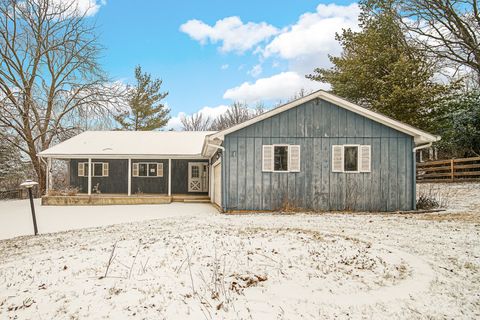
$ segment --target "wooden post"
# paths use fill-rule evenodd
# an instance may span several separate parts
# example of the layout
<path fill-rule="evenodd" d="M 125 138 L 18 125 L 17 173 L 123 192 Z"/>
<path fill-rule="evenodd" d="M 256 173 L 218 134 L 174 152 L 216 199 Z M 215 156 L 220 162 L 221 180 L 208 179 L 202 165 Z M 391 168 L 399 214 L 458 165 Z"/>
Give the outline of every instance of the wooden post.
<path fill-rule="evenodd" d="M 49 157 L 47 161 L 47 184 L 46 188 L 47 190 L 51 190 L 52 188 L 52 179 L 51 175 L 52 167 L 52 158 Z"/>
<path fill-rule="evenodd" d="M 451 159 L 451 179 L 453 182 L 454 178 L 454 159 Z"/>
<path fill-rule="evenodd" d="M 30 201 L 31 211 L 33 223 L 34 229 L 34 234 L 35 236 L 38 235 L 38 229 L 37 225 L 35 212 L 33 199 L 32 188 L 31 186 L 30 188 L 28 188 L 29 197 Z"/>
<path fill-rule="evenodd" d="M 88 193 L 89 197 L 91 195 L 92 187 L 92 162 L 90 157 L 88 160 Z"/>
<path fill-rule="evenodd" d="M 171 196 L 171 174 L 172 170 L 171 169 L 172 163 L 171 159 L 168 159 L 168 196 Z"/>
<path fill-rule="evenodd" d="M 51 161 L 50 158 L 47 158 L 46 169 L 45 175 L 46 191 L 47 196 L 50 190 L 49 180 L 50 168 Z"/>
<path fill-rule="evenodd" d="M 131 196 L 131 178 L 132 174 L 131 172 L 132 166 L 131 159 L 128 159 L 128 196 Z"/>

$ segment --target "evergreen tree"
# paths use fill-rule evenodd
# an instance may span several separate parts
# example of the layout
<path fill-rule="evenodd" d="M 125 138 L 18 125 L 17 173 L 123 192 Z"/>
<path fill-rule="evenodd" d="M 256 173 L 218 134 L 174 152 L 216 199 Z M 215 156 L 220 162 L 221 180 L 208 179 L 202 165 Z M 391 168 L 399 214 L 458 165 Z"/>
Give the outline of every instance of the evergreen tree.
<path fill-rule="evenodd" d="M 313 74 L 306 76 L 310 79 L 330 83 L 333 92 L 362 106 L 384 114 L 393 118 L 427 130 L 431 127 L 433 115 L 436 114 L 439 101 L 448 93 L 449 87 L 433 81 L 434 71 L 433 64 L 423 55 L 407 42 L 400 25 L 393 11 L 386 9 L 379 13 L 371 14 L 364 5 L 360 17 L 361 32 L 354 32 L 350 30 L 343 30 L 342 34 L 337 34 L 337 39 L 343 47 L 343 54 L 339 57 L 329 57 L 334 66 L 330 69 L 315 69 Z"/>
<path fill-rule="evenodd" d="M 437 133 L 441 135 L 442 139 L 436 144 L 439 149 L 440 156 L 448 158 L 455 157 L 463 157 L 480 156 L 480 90 L 474 90 L 458 96 L 445 104 L 444 107 L 449 112 L 435 120 L 439 124 Z"/>
<path fill-rule="evenodd" d="M 161 102 L 168 94 L 168 92 L 160 92 L 162 83 L 161 79 L 152 79 L 151 75 L 147 73 L 142 73 L 142 68 L 138 65 L 135 69 L 136 84 L 133 88 L 129 88 L 128 101 L 129 110 L 117 115 L 115 118 L 124 130 L 143 131 L 155 130 L 163 127 L 168 123 L 170 110 Z"/>

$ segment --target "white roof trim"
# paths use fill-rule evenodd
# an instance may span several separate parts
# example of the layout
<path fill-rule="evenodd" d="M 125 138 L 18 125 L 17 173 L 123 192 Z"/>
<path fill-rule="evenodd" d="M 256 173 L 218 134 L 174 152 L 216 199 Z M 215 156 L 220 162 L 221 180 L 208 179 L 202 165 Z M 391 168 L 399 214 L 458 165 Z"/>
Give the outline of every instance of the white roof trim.
<path fill-rule="evenodd" d="M 267 112 L 240 124 L 205 137 L 211 141 L 218 139 L 223 140 L 225 136 L 229 134 L 249 126 L 253 124 L 281 113 L 307 102 L 319 98 L 325 100 L 345 109 L 353 112 L 380 123 L 409 135 L 413 137 L 416 145 L 433 142 L 440 140 L 440 137 L 431 134 L 378 113 L 359 106 L 337 96 L 324 91 L 320 90 Z"/>
<path fill-rule="evenodd" d="M 208 160 L 209 158 L 200 154 L 190 155 L 178 155 L 160 154 L 156 155 L 148 154 L 143 155 L 139 154 L 82 154 L 75 154 L 71 155 L 67 154 L 50 154 L 46 155 L 42 154 L 38 154 L 38 157 L 42 158 L 63 159 L 86 159 L 91 158 L 92 160 L 97 159 L 120 159 L 127 160 L 125 159 L 140 160 L 144 159 L 147 160 L 160 160 L 177 159 Z"/>

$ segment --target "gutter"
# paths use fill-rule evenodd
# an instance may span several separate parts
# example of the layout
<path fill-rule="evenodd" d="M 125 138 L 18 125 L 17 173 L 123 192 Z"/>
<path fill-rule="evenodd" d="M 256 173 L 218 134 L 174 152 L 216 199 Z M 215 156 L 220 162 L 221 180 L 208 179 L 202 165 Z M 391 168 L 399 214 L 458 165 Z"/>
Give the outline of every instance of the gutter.
<path fill-rule="evenodd" d="M 222 149 L 220 150 L 225 151 L 225 148 L 222 146 L 208 143 L 205 145 L 219 149 Z"/>
<path fill-rule="evenodd" d="M 412 153 L 413 151 L 414 153 L 418 150 L 431 147 L 433 142 L 429 142 L 429 143 L 417 146 L 412 149 Z"/>

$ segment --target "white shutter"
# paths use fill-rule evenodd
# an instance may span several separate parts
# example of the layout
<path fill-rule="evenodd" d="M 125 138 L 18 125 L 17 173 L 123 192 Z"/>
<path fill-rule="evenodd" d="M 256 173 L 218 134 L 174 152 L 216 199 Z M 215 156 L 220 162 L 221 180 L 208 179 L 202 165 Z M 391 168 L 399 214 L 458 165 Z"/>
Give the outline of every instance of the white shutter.
<path fill-rule="evenodd" d="M 82 177 L 85 176 L 85 163 L 83 162 L 79 162 L 78 165 L 78 176 Z"/>
<path fill-rule="evenodd" d="M 332 148 L 332 172 L 343 172 L 344 170 L 344 157 L 343 146 L 341 145 L 333 145 Z"/>
<path fill-rule="evenodd" d="M 359 148 L 359 155 L 360 153 L 359 160 L 359 171 L 362 172 L 371 172 L 371 146 L 369 145 L 361 145 Z"/>
<path fill-rule="evenodd" d="M 274 147 L 271 145 L 263 145 L 262 156 L 262 163 L 263 163 L 262 167 L 262 171 L 266 172 L 270 172 L 273 171 L 274 167 Z"/>
<path fill-rule="evenodd" d="M 288 150 L 289 156 L 289 163 L 288 167 L 290 172 L 300 172 L 300 146 L 298 145 L 290 145 Z"/>
<path fill-rule="evenodd" d="M 133 163 L 133 169 L 132 176 L 137 177 L 139 176 L 139 164 L 137 163 Z"/>
<path fill-rule="evenodd" d="M 104 177 L 108 177 L 109 175 L 109 163 L 102 163 L 102 176 Z"/>
<path fill-rule="evenodd" d="M 157 163 L 157 177 L 163 177 L 163 163 Z"/>

